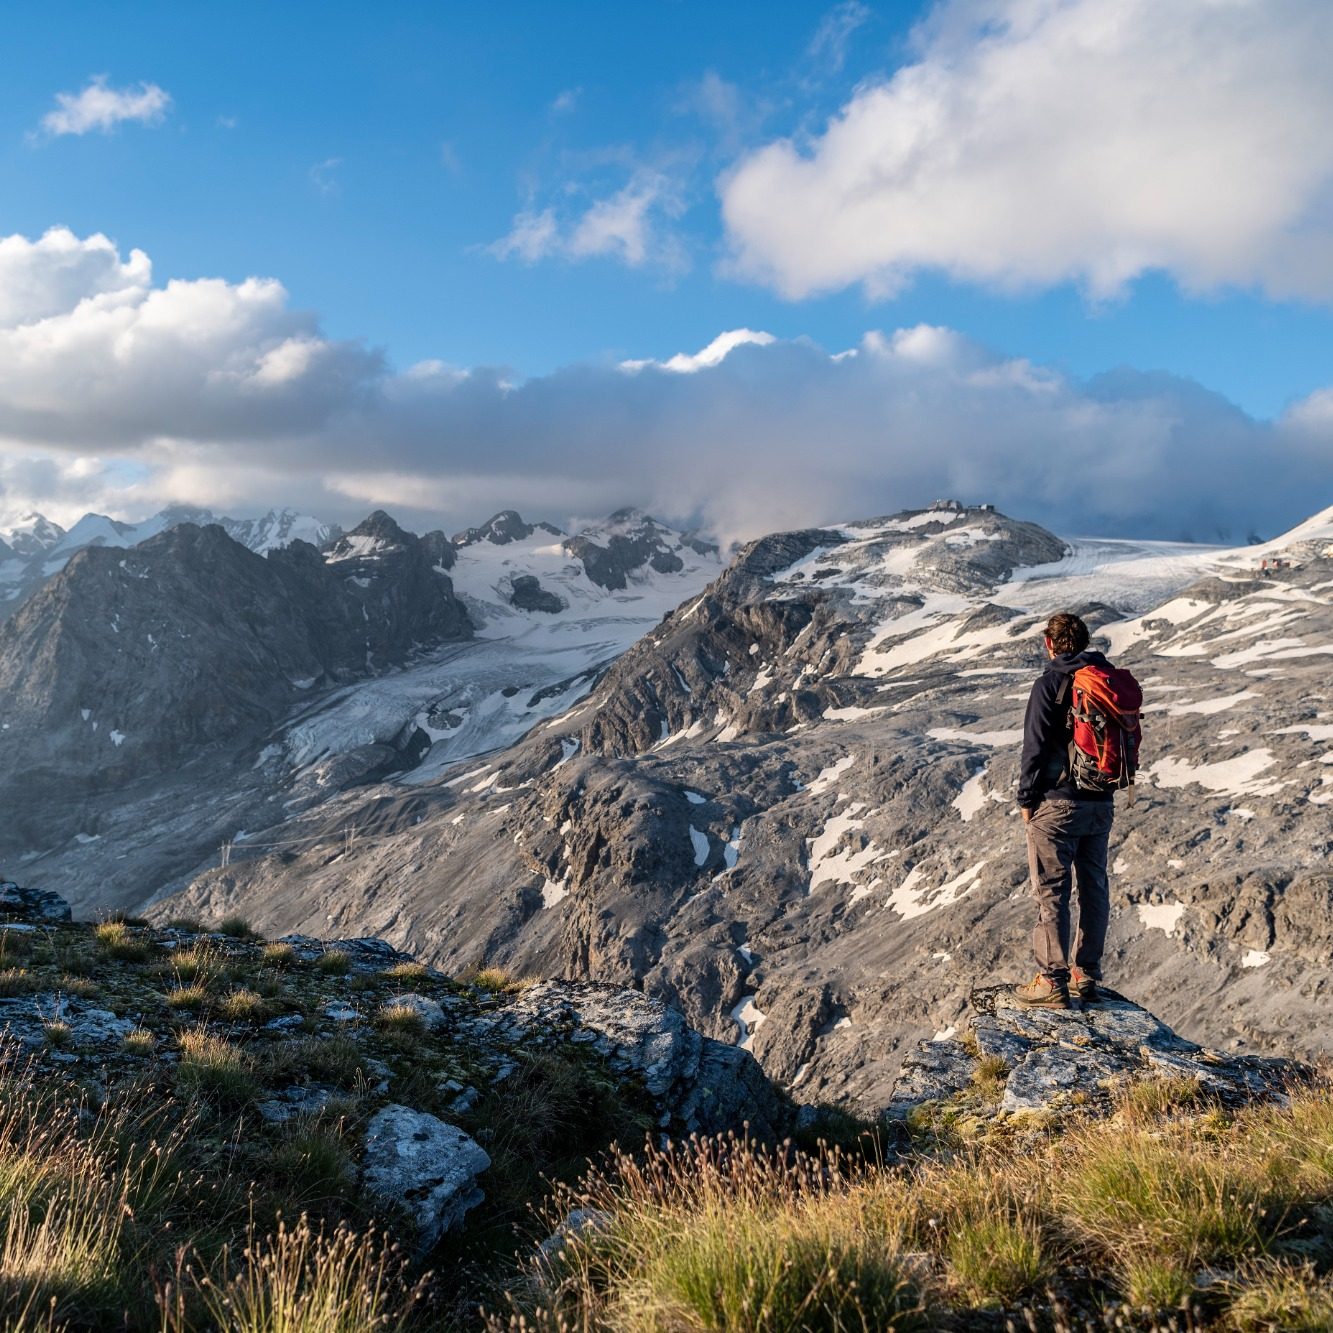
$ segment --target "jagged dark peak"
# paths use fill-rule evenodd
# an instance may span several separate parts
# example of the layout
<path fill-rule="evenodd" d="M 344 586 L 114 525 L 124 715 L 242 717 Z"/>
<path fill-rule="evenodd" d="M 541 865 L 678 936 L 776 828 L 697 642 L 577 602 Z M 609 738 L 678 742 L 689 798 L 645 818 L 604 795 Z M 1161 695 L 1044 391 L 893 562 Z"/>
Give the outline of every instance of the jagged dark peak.
<path fill-rule="evenodd" d="M 190 521 L 172 525 L 139 544 L 140 549 L 154 549 L 173 544 L 226 544 L 241 547 L 221 524 L 215 521 L 201 523 Z"/>
<path fill-rule="evenodd" d="M 457 549 L 453 541 L 441 530 L 430 530 L 419 538 L 420 549 L 436 572 L 445 573 L 457 563 Z"/>
<path fill-rule="evenodd" d="M 358 525 L 334 540 L 325 547 L 326 560 L 332 561 L 381 555 L 391 551 L 409 548 L 417 544 L 418 539 L 404 529 L 384 510 L 376 510 Z"/>
<path fill-rule="evenodd" d="M 464 547 L 484 541 L 496 545 L 505 545 L 515 541 L 523 540 L 539 531 L 558 536 L 564 535 L 560 529 L 546 522 L 527 524 L 516 510 L 502 510 L 478 527 L 472 527 L 454 535 L 453 542 L 456 546 Z"/>

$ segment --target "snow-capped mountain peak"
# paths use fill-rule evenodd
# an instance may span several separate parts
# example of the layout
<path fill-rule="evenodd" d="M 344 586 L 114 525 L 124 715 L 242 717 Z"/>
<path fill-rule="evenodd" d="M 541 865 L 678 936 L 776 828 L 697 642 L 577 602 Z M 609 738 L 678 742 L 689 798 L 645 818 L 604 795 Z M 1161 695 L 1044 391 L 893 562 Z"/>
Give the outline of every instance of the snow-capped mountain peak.
<path fill-rule="evenodd" d="M 16 555 L 26 557 L 38 556 L 55 546 L 65 534 L 65 530 L 59 525 L 34 512 L 26 515 L 8 529 L 0 530 L 0 536 Z"/>

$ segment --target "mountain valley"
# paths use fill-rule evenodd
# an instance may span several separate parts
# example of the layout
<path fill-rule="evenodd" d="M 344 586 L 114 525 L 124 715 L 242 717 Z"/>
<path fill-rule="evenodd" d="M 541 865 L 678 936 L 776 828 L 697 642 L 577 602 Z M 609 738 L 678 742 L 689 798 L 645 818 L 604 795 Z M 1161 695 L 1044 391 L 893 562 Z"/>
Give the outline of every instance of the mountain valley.
<path fill-rule="evenodd" d="M 1026 686 L 1041 664 L 1039 626 L 1058 607 L 1083 613 L 1102 644 L 1145 682 L 1147 747 L 1135 805 L 1121 804 L 1114 840 L 1111 982 L 1198 1039 L 1234 1049 L 1326 1054 L 1333 1034 L 1309 1017 L 1328 1005 L 1333 927 L 1328 765 L 1333 516 L 1327 512 L 1265 547 L 1225 548 L 1064 539 L 988 509 L 943 503 L 933 509 L 758 540 L 599 674 L 591 671 L 534 726 L 469 735 L 444 718 L 442 748 L 409 774 L 344 789 L 233 845 L 232 856 L 153 909 L 156 915 L 244 913 L 266 930 L 372 931 L 454 972 L 479 965 L 634 986 L 679 1007 L 703 1033 L 744 1045 L 795 1098 L 883 1109 L 904 1055 L 924 1038 L 950 1039 L 973 986 L 1023 975 L 1031 920 L 1022 837 L 1011 799 Z"/>

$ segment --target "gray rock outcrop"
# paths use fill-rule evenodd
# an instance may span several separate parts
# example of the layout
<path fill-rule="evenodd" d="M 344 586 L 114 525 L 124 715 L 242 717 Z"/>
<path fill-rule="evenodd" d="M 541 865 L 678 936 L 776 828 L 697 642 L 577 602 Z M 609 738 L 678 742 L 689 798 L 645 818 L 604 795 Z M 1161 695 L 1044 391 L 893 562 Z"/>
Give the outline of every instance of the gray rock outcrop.
<path fill-rule="evenodd" d="M 71 920 L 70 905 L 59 895 L 46 890 L 24 887 L 12 881 L 0 881 L 0 926 L 8 917 L 28 922 L 55 922 Z"/>
<path fill-rule="evenodd" d="M 575 1042 L 585 1043 L 607 1060 L 611 1068 L 636 1074 L 661 1108 L 660 1126 L 674 1134 L 721 1133 L 746 1124 L 757 1139 L 779 1138 L 790 1110 L 749 1053 L 702 1035 L 688 1026 L 681 1011 L 634 991 L 599 984 L 552 981 L 530 986 L 512 1004 L 502 1021 L 517 1031 L 555 1022 L 569 1024 Z"/>
<path fill-rule="evenodd" d="M 517 575 L 511 581 L 510 604 L 519 609 L 554 614 L 564 609 L 565 604 L 559 596 L 543 588 L 538 578 L 534 575 Z"/>
<path fill-rule="evenodd" d="M 1004 1083 L 999 1108 L 1002 1112 L 1047 1111 L 1105 1104 L 1115 1087 L 1156 1077 L 1186 1079 L 1204 1092 L 1232 1104 L 1275 1098 L 1310 1072 L 1297 1062 L 1281 1058 L 1231 1055 L 1206 1049 L 1177 1035 L 1156 1016 L 1113 991 L 1104 991 L 1100 1002 L 1059 1010 L 1024 1007 L 1013 998 L 1008 988 L 991 986 L 971 993 L 971 1019 L 961 1037 L 926 1040 L 906 1056 L 884 1114 L 896 1119 L 929 1102 L 946 1099 L 971 1088 L 984 1059 L 1002 1062 Z"/>
<path fill-rule="evenodd" d="M 490 1166 L 490 1158 L 483 1148 L 464 1131 L 429 1114 L 393 1103 L 380 1109 L 370 1121 L 365 1136 L 362 1177 L 367 1188 L 382 1201 L 407 1211 L 415 1223 L 422 1251 L 428 1250 L 445 1232 L 461 1223 L 466 1213 L 485 1198 L 476 1178 Z"/>

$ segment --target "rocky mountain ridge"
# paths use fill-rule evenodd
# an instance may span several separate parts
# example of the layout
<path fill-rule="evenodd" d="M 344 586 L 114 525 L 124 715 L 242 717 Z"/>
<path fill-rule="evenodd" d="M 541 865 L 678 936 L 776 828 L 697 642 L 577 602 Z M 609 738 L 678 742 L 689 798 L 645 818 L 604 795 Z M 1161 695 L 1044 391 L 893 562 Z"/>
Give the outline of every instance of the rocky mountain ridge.
<path fill-rule="evenodd" d="M 438 531 L 415 537 L 381 511 L 317 548 L 298 538 L 274 545 L 261 558 L 218 526 L 177 522 L 140 545 L 93 544 L 81 549 L 0 631 L 0 743 L 9 765 L 0 782 L 11 816 L 0 836 L 3 865 L 41 864 L 45 875 L 84 910 L 134 905 L 199 868 L 218 848 L 368 781 L 405 771 L 429 775 L 457 757 L 512 740 L 586 691 L 609 660 L 717 569 L 716 551 L 633 511 L 581 531 L 581 547 L 602 573 L 598 584 L 548 525 L 527 525 L 516 515 L 498 515 L 475 542 L 455 543 Z M 114 840 L 116 864 L 106 865 L 102 848 Z M 604 586 L 607 567 L 618 574 L 618 589 Z"/>
<path fill-rule="evenodd" d="M 1148 747 L 1136 805 L 1121 808 L 1114 844 L 1116 907 L 1107 972 L 1114 984 L 1217 1047 L 1326 1052 L 1330 1033 L 1307 1019 L 1332 994 L 1333 884 L 1328 875 L 1327 779 L 1318 747 L 1332 717 L 1321 658 L 1333 640 L 1333 514 L 1259 550 L 1064 540 L 987 509 L 945 506 L 760 541 L 618 660 L 590 696 L 502 751 L 404 791 L 375 788 L 293 826 L 313 850 L 256 856 L 200 877 L 180 901 L 213 913 L 241 908 L 274 925 L 358 921 L 449 967 L 492 961 L 540 974 L 613 980 L 679 1005 L 701 1030 L 752 1049 L 769 1074 L 796 1094 L 878 1110 L 887 1105 L 904 1056 L 924 1037 L 952 1038 L 974 985 L 1027 968 L 1030 915 L 1022 837 L 1011 799 L 1026 686 L 1041 664 L 1038 628 L 1053 609 L 1075 609 L 1146 686 Z M 330 862 L 329 849 L 349 822 L 382 834 Z M 1281 550 L 1285 565 L 1264 578 L 1258 560 Z"/>
<path fill-rule="evenodd" d="M 76 552 L 93 546 L 130 548 L 185 522 L 199 526 L 220 525 L 234 541 L 261 555 L 299 539 L 321 547 L 339 533 L 337 527 L 290 509 L 272 510 L 262 516 L 243 519 L 230 518 L 196 506 L 172 505 L 140 523 L 126 523 L 104 515 L 87 513 L 68 530 L 34 512 L 0 533 L 0 619 L 12 614 L 67 563 Z"/>

